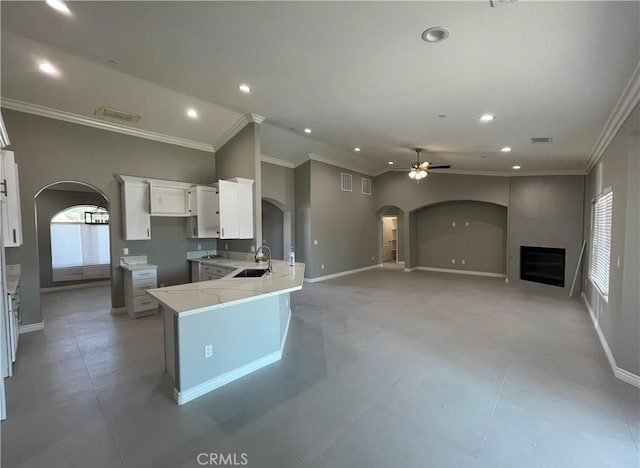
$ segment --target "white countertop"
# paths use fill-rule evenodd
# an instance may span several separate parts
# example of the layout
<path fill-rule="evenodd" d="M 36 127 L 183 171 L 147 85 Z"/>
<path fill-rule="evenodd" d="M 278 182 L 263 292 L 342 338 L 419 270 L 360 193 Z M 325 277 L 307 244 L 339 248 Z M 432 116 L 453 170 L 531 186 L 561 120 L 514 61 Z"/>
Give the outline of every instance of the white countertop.
<path fill-rule="evenodd" d="M 157 269 L 157 265 L 147 263 L 147 255 L 139 256 L 120 257 L 120 267 L 126 270 L 131 271 L 147 269 Z"/>
<path fill-rule="evenodd" d="M 234 267 L 234 271 L 220 279 L 147 290 L 147 293 L 163 304 L 182 316 L 225 307 L 231 305 L 302 289 L 305 267 L 304 263 L 296 263 L 294 267 L 288 266 L 287 262 L 275 259 L 272 263 L 273 272 L 258 278 L 236 278 L 232 276 L 242 269 L 249 268 L 261 268 L 264 264 L 257 266 L 255 262 L 251 262 L 222 259 L 203 259 L 208 263 L 225 267 Z"/>

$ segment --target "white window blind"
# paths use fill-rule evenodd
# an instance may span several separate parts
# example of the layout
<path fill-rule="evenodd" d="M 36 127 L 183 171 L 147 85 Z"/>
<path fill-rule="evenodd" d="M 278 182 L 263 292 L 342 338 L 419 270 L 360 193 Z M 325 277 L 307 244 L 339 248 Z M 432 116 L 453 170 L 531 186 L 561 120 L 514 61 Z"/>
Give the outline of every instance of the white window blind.
<path fill-rule="evenodd" d="M 589 277 L 604 296 L 608 296 L 609 288 L 610 257 L 611 247 L 611 230 L 613 193 L 609 192 L 602 195 L 596 199 L 593 209 L 593 219 L 590 262 Z"/>
<path fill-rule="evenodd" d="M 110 274 L 109 225 L 96 225 L 65 222 L 67 223 L 51 223 L 50 227 L 51 235 L 51 246 L 53 277 L 53 281 L 63 281 L 98 278 L 108 278 Z"/>

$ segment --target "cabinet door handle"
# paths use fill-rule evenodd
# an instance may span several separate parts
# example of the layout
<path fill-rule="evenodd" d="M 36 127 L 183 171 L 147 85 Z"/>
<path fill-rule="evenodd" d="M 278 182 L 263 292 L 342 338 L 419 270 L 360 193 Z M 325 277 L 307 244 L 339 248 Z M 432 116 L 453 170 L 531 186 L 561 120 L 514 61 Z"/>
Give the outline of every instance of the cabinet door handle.
<path fill-rule="evenodd" d="M 224 237 L 224 228 L 222 228 L 222 237 Z"/>
<path fill-rule="evenodd" d="M 146 229 L 147 233 L 147 237 L 150 237 L 149 228 Z"/>
<path fill-rule="evenodd" d="M 14 227 L 12 231 L 13 237 L 13 242 L 14 244 L 17 243 L 17 239 L 16 230 Z"/>
<path fill-rule="evenodd" d="M 3 188 L 2 189 L 0 192 L 1 193 L 5 196 L 8 196 L 7 183 L 6 179 L 3 179 L 1 183 L 0 181 L 0 186 L 1 184 Z"/>

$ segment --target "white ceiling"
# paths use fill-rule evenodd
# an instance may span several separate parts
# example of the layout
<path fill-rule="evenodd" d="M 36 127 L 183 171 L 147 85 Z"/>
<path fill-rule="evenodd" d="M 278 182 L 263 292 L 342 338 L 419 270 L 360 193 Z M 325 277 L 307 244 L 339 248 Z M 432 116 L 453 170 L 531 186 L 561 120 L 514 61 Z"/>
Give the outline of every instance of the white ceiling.
<path fill-rule="evenodd" d="M 97 106 L 104 105 L 140 112 L 144 119 L 137 127 L 211 145 L 245 112 L 265 116 L 268 124 L 263 131 L 263 154 L 299 163 L 310 153 L 352 164 L 369 163 L 372 172 L 386 167 L 388 159 L 405 166 L 415 157 L 411 147 L 420 146 L 432 152 L 427 158 L 435 163 L 448 163 L 458 170 L 507 171 L 517 162 L 527 171 L 582 170 L 606 121 L 638 63 L 640 54 L 640 2 L 523 2 L 492 9 L 487 2 L 71 2 L 72 17 L 61 16 L 42 2 L 2 2 L 2 96 L 89 116 Z M 448 41 L 429 45 L 419 38 L 423 30 L 438 24 L 452 30 Z M 56 79 L 38 73 L 36 60 L 46 58 L 61 68 L 62 76 Z M 184 111 L 189 105 L 197 108 L 202 116 L 197 122 L 185 118 Z M 531 145 L 528 138 L 550 136 L 555 140 L 551 145 Z M 483 112 L 494 112 L 496 120 L 485 125 L 476 120 Z M 236 90 L 239 82 L 250 82 L 254 92 L 247 96 Z M 311 140 L 301 134 L 304 127 L 313 128 Z M 514 150 L 506 155 L 498 149 L 510 145 Z M 355 146 L 363 148 L 360 154 L 352 153 Z"/>

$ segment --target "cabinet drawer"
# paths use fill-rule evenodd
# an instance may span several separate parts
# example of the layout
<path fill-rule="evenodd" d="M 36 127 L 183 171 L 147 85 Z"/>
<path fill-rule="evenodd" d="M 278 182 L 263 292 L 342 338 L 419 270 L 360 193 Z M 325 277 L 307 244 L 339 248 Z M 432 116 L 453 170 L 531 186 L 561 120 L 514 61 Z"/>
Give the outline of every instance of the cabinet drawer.
<path fill-rule="evenodd" d="M 229 270 L 225 268 L 209 265 L 203 264 L 202 269 L 203 273 L 205 273 L 213 276 L 222 277 L 227 275 L 231 270 Z"/>
<path fill-rule="evenodd" d="M 132 271 L 132 279 L 133 281 L 145 279 L 156 279 L 156 270 L 154 269 L 143 269 L 145 270 L 140 270 Z"/>
<path fill-rule="evenodd" d="M 148 295 L 144 294 L 146 295 L 141 296 L 137 296 L 133 298 L 133 313 L 137 312 L 154 309 L 158 307 L 157 301 L 152 298 Z"/>
<path fill-rule="evenodd" d="M 152 289 L 157 287 L 157 283 L 156 278 L 146 278 L 142 279 L 133 281 L 132 290 L 133 296 L 137 296 L 146 295 L 145 291 L 148 289 Z"/>

